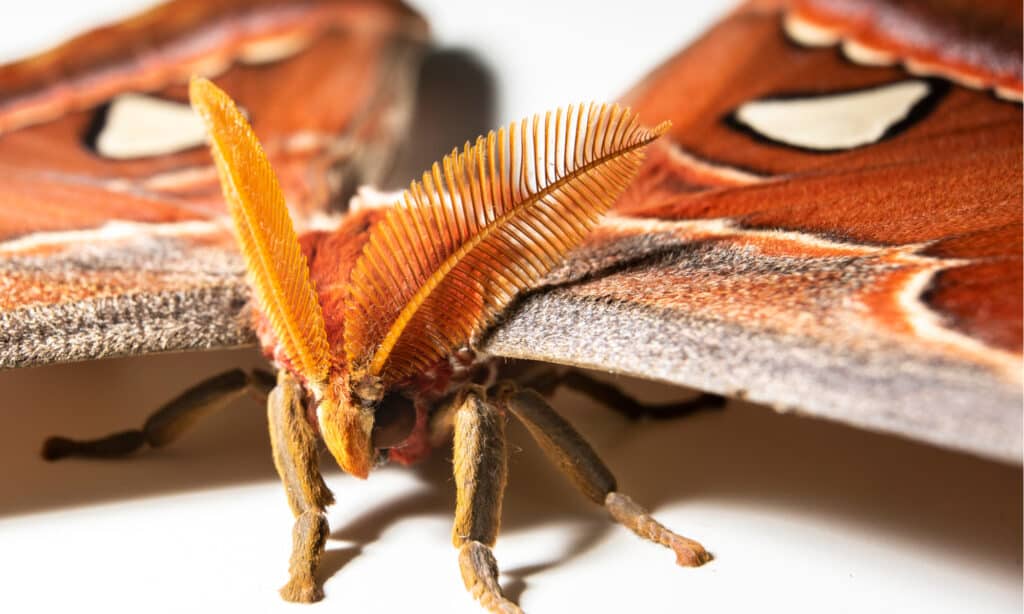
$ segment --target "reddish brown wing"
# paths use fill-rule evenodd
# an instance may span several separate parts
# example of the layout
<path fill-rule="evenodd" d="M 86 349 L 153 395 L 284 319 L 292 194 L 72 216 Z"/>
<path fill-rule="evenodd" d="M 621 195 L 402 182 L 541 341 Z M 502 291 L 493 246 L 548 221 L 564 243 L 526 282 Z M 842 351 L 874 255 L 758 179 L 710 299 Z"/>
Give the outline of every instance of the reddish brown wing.
<path fill-rule="evenodd" d="M 673 120 L 671 141 L 656 150 L 611 219 L 554 279 L 554 287 L 526 299 L 484 345 L 495 353 L 596 367 L 698 387 L 1016 462 L 1021 459 L 1021 106 L 1003 98 L 1020 98 L 1020 3 L 986 4 L 985 13 L 944 14 L 937 3 L 819 2 L 792 8 L 764 2 L 747 4 L 640 84 L 626 98 L 644 117 Z M 846 53 L 799 44 L 786 34 L 786 23 L 808 42 L 843 44 Z M 907 72 L 906 67 L 954 77 L 980 89 Z M 813 40 L 815 22 L 830 35 Z"/>
<path fill-rule="evenodd" d="M 230 232 L 213 164 L 187 101 L 187 80 L 192 73 L 209 75 L 245 108 L 279 175 L 298 224 L 348 197 L 358 182 L 377 180 L 403 127 L 426 34 L 425 22 L 398 3 L 361 1 L 263 2 L 178 0 L 125 22 L 83 35 L 41 56 L 0 68 L 0 306 L 0 368 L 123 354 L 236 345 L 254 340 L 243 311 L 248 296 L 243 267 Z"/>

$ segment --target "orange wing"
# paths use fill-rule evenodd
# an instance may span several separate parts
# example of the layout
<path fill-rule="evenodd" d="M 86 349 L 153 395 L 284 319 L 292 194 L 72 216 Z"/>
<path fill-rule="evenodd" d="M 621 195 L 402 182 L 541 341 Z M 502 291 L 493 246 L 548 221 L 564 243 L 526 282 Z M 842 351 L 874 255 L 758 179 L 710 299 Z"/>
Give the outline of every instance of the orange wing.
<path fill-rule="evenodd" d="M 249 299 L 243 263 L 229 228 L 217 175 L 197 117 L 188 106 L 186 84 L 191 73 L 211 74 L 246 112 L 280 178 L 285 195 L 298 224 L 346 199 L 359 183 L 380 177 L 402 135 L 426 34 L 425 22 L 400 4 L 373 1 L 175 0 L 134 18 L 83 35 L 45 54 L 0 68 L 0 338 L 0 368 L 161 351 L 239 346 L 256 341 L 244 308 Z"/>
<path fill-rule="evenodd" d="M 1021 458 L 1022 106 L 1008 99 L 1019 98 L 1021 78 L 1021 2 L 952 3 L 831 0 L 749 3 L 647 77 L 625 99 L 642 115 L 670 119 L 674 128 L 650 150 L 647 163 L 612 213 L 566 264 L 547 278 L 548 289 L 527 298 L 484 343 L 482 349 L 504 355 L 583 365 L 692 386 L 1019 463 Z M 793 40 L 787 30 L 810 22 L 827 31 L 822 49 Z"/>

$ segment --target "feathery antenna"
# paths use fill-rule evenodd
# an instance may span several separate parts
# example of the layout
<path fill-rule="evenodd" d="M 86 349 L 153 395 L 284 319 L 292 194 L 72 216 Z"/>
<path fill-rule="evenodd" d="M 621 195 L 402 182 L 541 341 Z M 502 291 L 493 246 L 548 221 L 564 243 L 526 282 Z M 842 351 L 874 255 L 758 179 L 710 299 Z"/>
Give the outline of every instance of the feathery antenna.
<path fill-rule="evenodd" d="M 314 391 L 325 383 L 330 362 L 328 344 L 322 312 L 278 181 L 253 131 L 228 95 L 204 78 L 192 78 L 189 90 L 192 105 L 202 118 L 210 134 L 211 148 L 255 295 L 293 369 L 303 376 Z"/>
<path fill-rule="evenodd" d="M 371 232 L 370 238 L 353 270 L 346 316 L 345 342 L 349 363 L 357 379 L 361 376 L 380 377 L 386 386 L 425 370 L 488 326 L 518 293 L 537 284 L 574 247 L 579 244 L 625 189 L 643 162 L 643 148 L 669 129 L 667 122 L 653 129 L 643 128 L 629 108 L 592 104 L 535 116 L 494 132 L 453 152 L 437 163 L 406 191 L 402 199 Z"/>

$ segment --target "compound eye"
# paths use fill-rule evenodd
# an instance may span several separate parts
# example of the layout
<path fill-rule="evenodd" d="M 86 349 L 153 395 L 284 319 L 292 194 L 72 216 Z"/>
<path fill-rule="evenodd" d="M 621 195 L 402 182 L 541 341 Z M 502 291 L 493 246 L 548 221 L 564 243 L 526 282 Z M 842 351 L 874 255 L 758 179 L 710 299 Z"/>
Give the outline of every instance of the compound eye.
<path fill-rule="evenodd" d="M 375 409 L 374 422 L 371 438 L 373 448 L 380 449 L 393 447 L 405 441 L 412 432 L 415 423 L 416 415 L 415 406 L 411 400 L 397 393 L 391 393 L 384 397 Z"/>

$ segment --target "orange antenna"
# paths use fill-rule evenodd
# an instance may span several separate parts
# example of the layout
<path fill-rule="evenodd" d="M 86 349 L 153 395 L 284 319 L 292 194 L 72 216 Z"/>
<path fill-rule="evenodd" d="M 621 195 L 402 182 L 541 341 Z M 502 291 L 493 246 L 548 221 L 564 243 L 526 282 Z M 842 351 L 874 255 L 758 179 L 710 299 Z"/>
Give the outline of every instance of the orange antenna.
<path fill-rule="evenodd" d="M 356 374 L 382 377 L 386 386 L 426 369 L 486 327 L 518 293 L 537 284 L 574 247 L 579 244 L 629 184 L 642 163 L 644 147 L 668 130 L 667 122 L 653 129 L 643 128 L 629 108 L 592 104 L 532 117 L 482 137 L 445 157 L 408 188 L 402 199 L 371 231 L 370 238 L 352 273 L 344 339 L 349 362 Z"/>
<path fill-rule="evenodd" d="M 189 90 L 192 105 L 202 118 L 210 134 L 211 148 L 255 295 L 293 369 L 303 376 L 312 389 L 322 388 L 328 376 L 329 349 L 322 312 L 278 181 L 253 131 L 228 95 L 207 79 L 192 78 Z"/>

